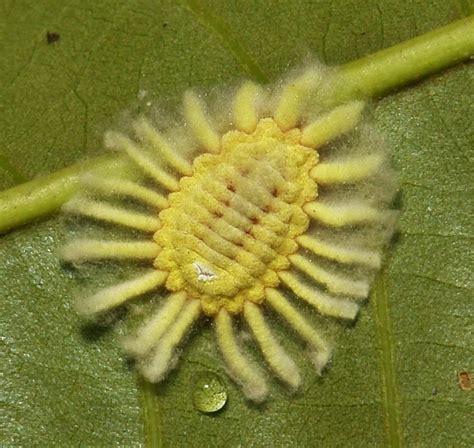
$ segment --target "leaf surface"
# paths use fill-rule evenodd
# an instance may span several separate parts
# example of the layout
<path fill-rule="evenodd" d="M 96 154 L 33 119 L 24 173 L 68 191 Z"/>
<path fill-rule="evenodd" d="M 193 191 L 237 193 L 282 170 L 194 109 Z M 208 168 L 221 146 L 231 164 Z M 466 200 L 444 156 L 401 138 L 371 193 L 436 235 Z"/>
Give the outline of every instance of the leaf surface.
<path fill-rule="evenodd" d="M 100 286 L 126 275 L 132 267 L 104 266 L 96 276 L 91 268 L 77 271 L 60 265 L 56 251 L 72 233 L 70 225 L 58 214 L 0 237 L 0 280 L 2 349 L 6 354 L 2 367 L 2 445 L 75 446 L 162 446 L 294 447 L 329 446 L 474 446 L 472 427 L 473 395 L 458 388 L 457 372 L 473 368 L 472 158 L 473 74 L 471 65 L 464 63 L 374 103 L 373 119 L 392 149 L 393 159 L 400 173 L 401 226 L 385 268 L 376 281 L 371 298 L 354 327 L 329 322 L 302 308 L 315 325 L 321 325 L 334 341 L 336 349 L 330 369 L 319 379 L 310 367 L 295 336 L 276 319 L 271 320 L 274 329 L 301 368 L 305 383 L 302 392 L 292 397 L 272 378 L 272 397 L 263 407 L 250 406 L 225 374 L 209 327 L 201 324 L 183 350 L 181 361 L 166 383 L 154 389 L 141 385 L 118 345 L 123 329 L 123 316 L 114 315 L 115 323 L 91 324 L 78 317 L 72 305 L 76 291 Z M 262 81 L 275 79 L 286 70 L 314 56 L 331 65 L 343 63 L 443 25 L 473 12 L 471 1 L 444 1 L 420 2 L 360 0 L 306 1 L 234 0 L 138 1 L 43 0 L 34 2 L 3 1 L 0 7 L 2 61 L 9 61 L 0 73 L 0 136 L 0 188 L 5 188 L 101 153 L 102 134 L 108 127 L 127 122 L 135 110 L 156 99 L 173 105 L 188 86 L 211 86 L 249 77 Z M 200 371 L 215 371 L 226 383 L 229 403 L 213 417 L 195 411 L 192 400 L 193 380 Z M 47 33 L 59 33 L 59 41 L 48 43 Z"/>

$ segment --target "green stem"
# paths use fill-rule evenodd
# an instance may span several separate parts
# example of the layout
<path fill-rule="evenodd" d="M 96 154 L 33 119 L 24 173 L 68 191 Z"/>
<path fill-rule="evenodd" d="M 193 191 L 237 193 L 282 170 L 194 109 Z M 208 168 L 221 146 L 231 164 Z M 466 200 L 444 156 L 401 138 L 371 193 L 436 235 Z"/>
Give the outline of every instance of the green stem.
<path fill-rule="evenodd" d="M 467 59 L 474 55 L 474 15 L 465 18 L 422 35 L 341 66 L 339 73 L 330 89 L 331 103 L 339 103 L 356 99 L 376 97 L 425 77 L 449 66 Z"/>
<path fill-rule="evenodd" d="M 342 66 L 330 89 L 330 94 L 324 98 L 328 103 L 335 104 L 359 98 L 366 98 L 378 96 L 422 78 L 451 65 L 474 56 L 474 15 L 445 26 Z M 46 176 L 23 184 L 0 193 L 0 232 L 8 230 L 54 211 L 75 194 L 79 186 L 79 178 L 84 172 L 94 169 L 107 169 L 114 160 L 110 157 L 103 157 L 75 165 Z"/>
<path fill-rule="evenodd" d="M 78 191 L 80 177 L 87 172 L 105 172 L 111 169 L 122 170 L 126 168 L 125 158 L 107 155 L 85 162 L 76 164 L 51 174 L 22 184 L 4 191 L 0 193 L 0 232 L 8 230 L 54 211 L 60 207 Z"/>

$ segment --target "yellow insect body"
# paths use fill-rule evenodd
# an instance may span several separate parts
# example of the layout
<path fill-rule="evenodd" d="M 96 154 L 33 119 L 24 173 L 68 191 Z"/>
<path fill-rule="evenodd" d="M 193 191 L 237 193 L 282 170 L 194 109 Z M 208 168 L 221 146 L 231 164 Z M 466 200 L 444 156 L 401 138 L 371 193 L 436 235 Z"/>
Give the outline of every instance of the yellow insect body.
<path fill-rule="evenodd" d="M 204 313 L 212 317 L 223 307 L 232 314 L 241 313 L 246 300 L 261 304 L 265 295 L 264 288 L 279 286 L 278 272 L 287 269 L 290 264 L 288 256 L 297 250 L 295 238 L 307 229 L 309 221 L 301 206 L 316 197 L 316 185 L 308 173 L 318 160 L 315 152 L 298 144 L 300 135 L 297 129 L 283 134 L 271 118 L 260 121 L 252 134 L 232 130 L 222 137 L 220 154 L 204 154 L 195 159 L 193 176 L 181 178 L 180 191 L 169 195 L 169 208 L 160 212 L 161 227 L 155 234 L 154 238 L 159 247 L 159 254 L 155 261 L 155 268 L 170 272 L 165 286 L 171 291 L 185 290 L 190 298 L 201 300 Z"/>
<path fill-rule="evenodd" d="M 246 358 L 239 345 L 232 324 L 233 316 L 243 315 L 270 369 L 293 390 L 299 387 L 301 380 L 297 367 L 272 333 L 265 319 L 266 307 L 278 312 L 307 344 L 309 357 L 319 373 L 330 358 L 330 350 L 324 339 L 285 297 L 287 290 L 315 307 L 320 313 L 344 319 L 354 319 L 359 308 L 355 300 L 367 297 L 374 270 L 380 267 L 382 249 L 391 233 L 393 214 L 387 208 L 394 189 L 389 174 L 381 177 L 383 194 L 370 200 L 351 186 L 363 186 L 382 171 L 386 155 L 380 150 L 345 155 L 341 160 L 323 156 L 327 144 L 350 132 L 357 133 L 363 107 L 360 101 L 312 114 L 321 107 L 308 100 L 321 85 L 323 75 L 312 67 L 296 79 L 288 80 L 276 95 L 251 82 L 245 82 L 235 94 L 231 106 L 232 124 L 220 131 L 199 97 L 189 90 L 184 96 L 185 128 L 190 128 L 200 153 L 191 160 L 178 149 L 179 143 L 161 133 L 148 121 L 140 119 L 134 125 L 137 140 L 113 132 L 106 134 L 106 146 L 124 152 L 156 187 L 120 177 L 84 179 L 89 193 L 73 199 L 64 207 L 67 211 L 135 229 L 149 235 L 146 240 L 110 241 L 83 239 L 73 241 L 63 249 L 63 257 L 70 262 L 92 261 L 101 258 L 150 260 L 150 266 L 143 276 L 101 290 L 80 302 L 78 307 L 86 314 L 94 314 L 119 305 L 148 291 L 165 287 L 168 297 L 158 299 L 159 308 L 125 344 L 126 351 L 136 357 L 142 374 L 151 381 L 161 381 L 172 366 L 176 348 L 195 321 L 203 314 L 214 319 L 217 341 L 229 373 L 252 401 L 262 401 L 268 393 L 264 375 Z M 89 196 L 103 195 L 109 200 L 115 196 L 131 198 L 148 206 L 152 213 L 130 210 Z M 357 275 L 349 274 L 345 266 L 351 267 Z M 369 141 L 361 138 L 362 148 Z"/>

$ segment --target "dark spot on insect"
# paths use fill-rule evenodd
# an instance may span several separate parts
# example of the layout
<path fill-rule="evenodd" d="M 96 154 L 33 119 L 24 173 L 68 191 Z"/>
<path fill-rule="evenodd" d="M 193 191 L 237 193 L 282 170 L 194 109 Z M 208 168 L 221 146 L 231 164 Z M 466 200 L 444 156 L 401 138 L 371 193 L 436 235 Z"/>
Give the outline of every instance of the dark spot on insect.
<path fill-rule="evenodd" d="M 53 32 L 47 31 L 46 36 L 47 44 L 53 44 L 59 40 L 60 38 L 60 34 L 56 32 Z"/>
<path fill-rule="evenodd" d="M 228 199 L 224 199 L 226 200 L 222 200 L 222 204 L 226 207 L 229 207 L 230 205 L 230 200 Z"/>
<path fill-rule="evenodd" d="M 464 391 L 468 391 L 472 390 L 472 386 L 470 373 L 467 371 L 460 371 L 462 372 L 458 372 L 458 382 L 460 389 Z"/>
<path fill-rule="evenodd" d="M 216 211 L 213 211 L 213 215 L 217 218 L 222 218 L 223 214 L 223 212 L 218 210 L 214 210 Z"/>
<path fill-rule="evenodd" d="M 202 223 L 202 224 L 210 230 L 213 230 L 213 226 L 212 222 L 206 221 Z"/>
<path fill-rule="evenodd" d="M 277 197 L 278 195 L 278 190 L 275 188 L 274 187 L 272 191 L 271 192 L 271 193 L 273 197 Z"/>
<path fill-rule="evenodd" d="M 243 247 L 243 243 L 242 241 L 238 241 L 234 243 L 235 245 L 239 247 Z"/>
<path fill-rule="evenodd" d="M 227 189 L 232 192 L 235 192 L 236 190 L 235 186 L 234 185 L 229 183 L 228 185 L 227 183 Z"/>
<path fill-rule="evenodd" d="M 255 225 L 257 225 L 260 221 L 259 217 L 255 216 L 251 218 L 250 217 L 250 221 Z"/>
<path fill-rule="evenodd" d="M 262 212 L 267 214 L 271 212 L 271 208 L 268 204 L 267 206 L 265 206 L 261 208 Z"/>
<path fill-rule="evenodd" d="M 252 229 L 246 229 L 245 232 L 247 235 L 253 238 L 254 238 L 254 235 L 252 233 Z"/>

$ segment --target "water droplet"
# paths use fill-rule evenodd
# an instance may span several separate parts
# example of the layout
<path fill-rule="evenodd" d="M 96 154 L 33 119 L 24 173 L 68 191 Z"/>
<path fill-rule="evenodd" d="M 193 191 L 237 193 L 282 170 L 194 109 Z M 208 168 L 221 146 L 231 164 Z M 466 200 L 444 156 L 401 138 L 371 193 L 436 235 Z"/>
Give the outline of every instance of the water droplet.
<path fill-rule="evenodd" d="M 211 372 L 201 372 L 196 377 L 194 382 L 193 397 L 193 402 L 196 409 L 205 413 L 211 413 L 220 410 L 225 404 L 227 400 L 227 392 L 224 383 L 219 376 Z"/>

